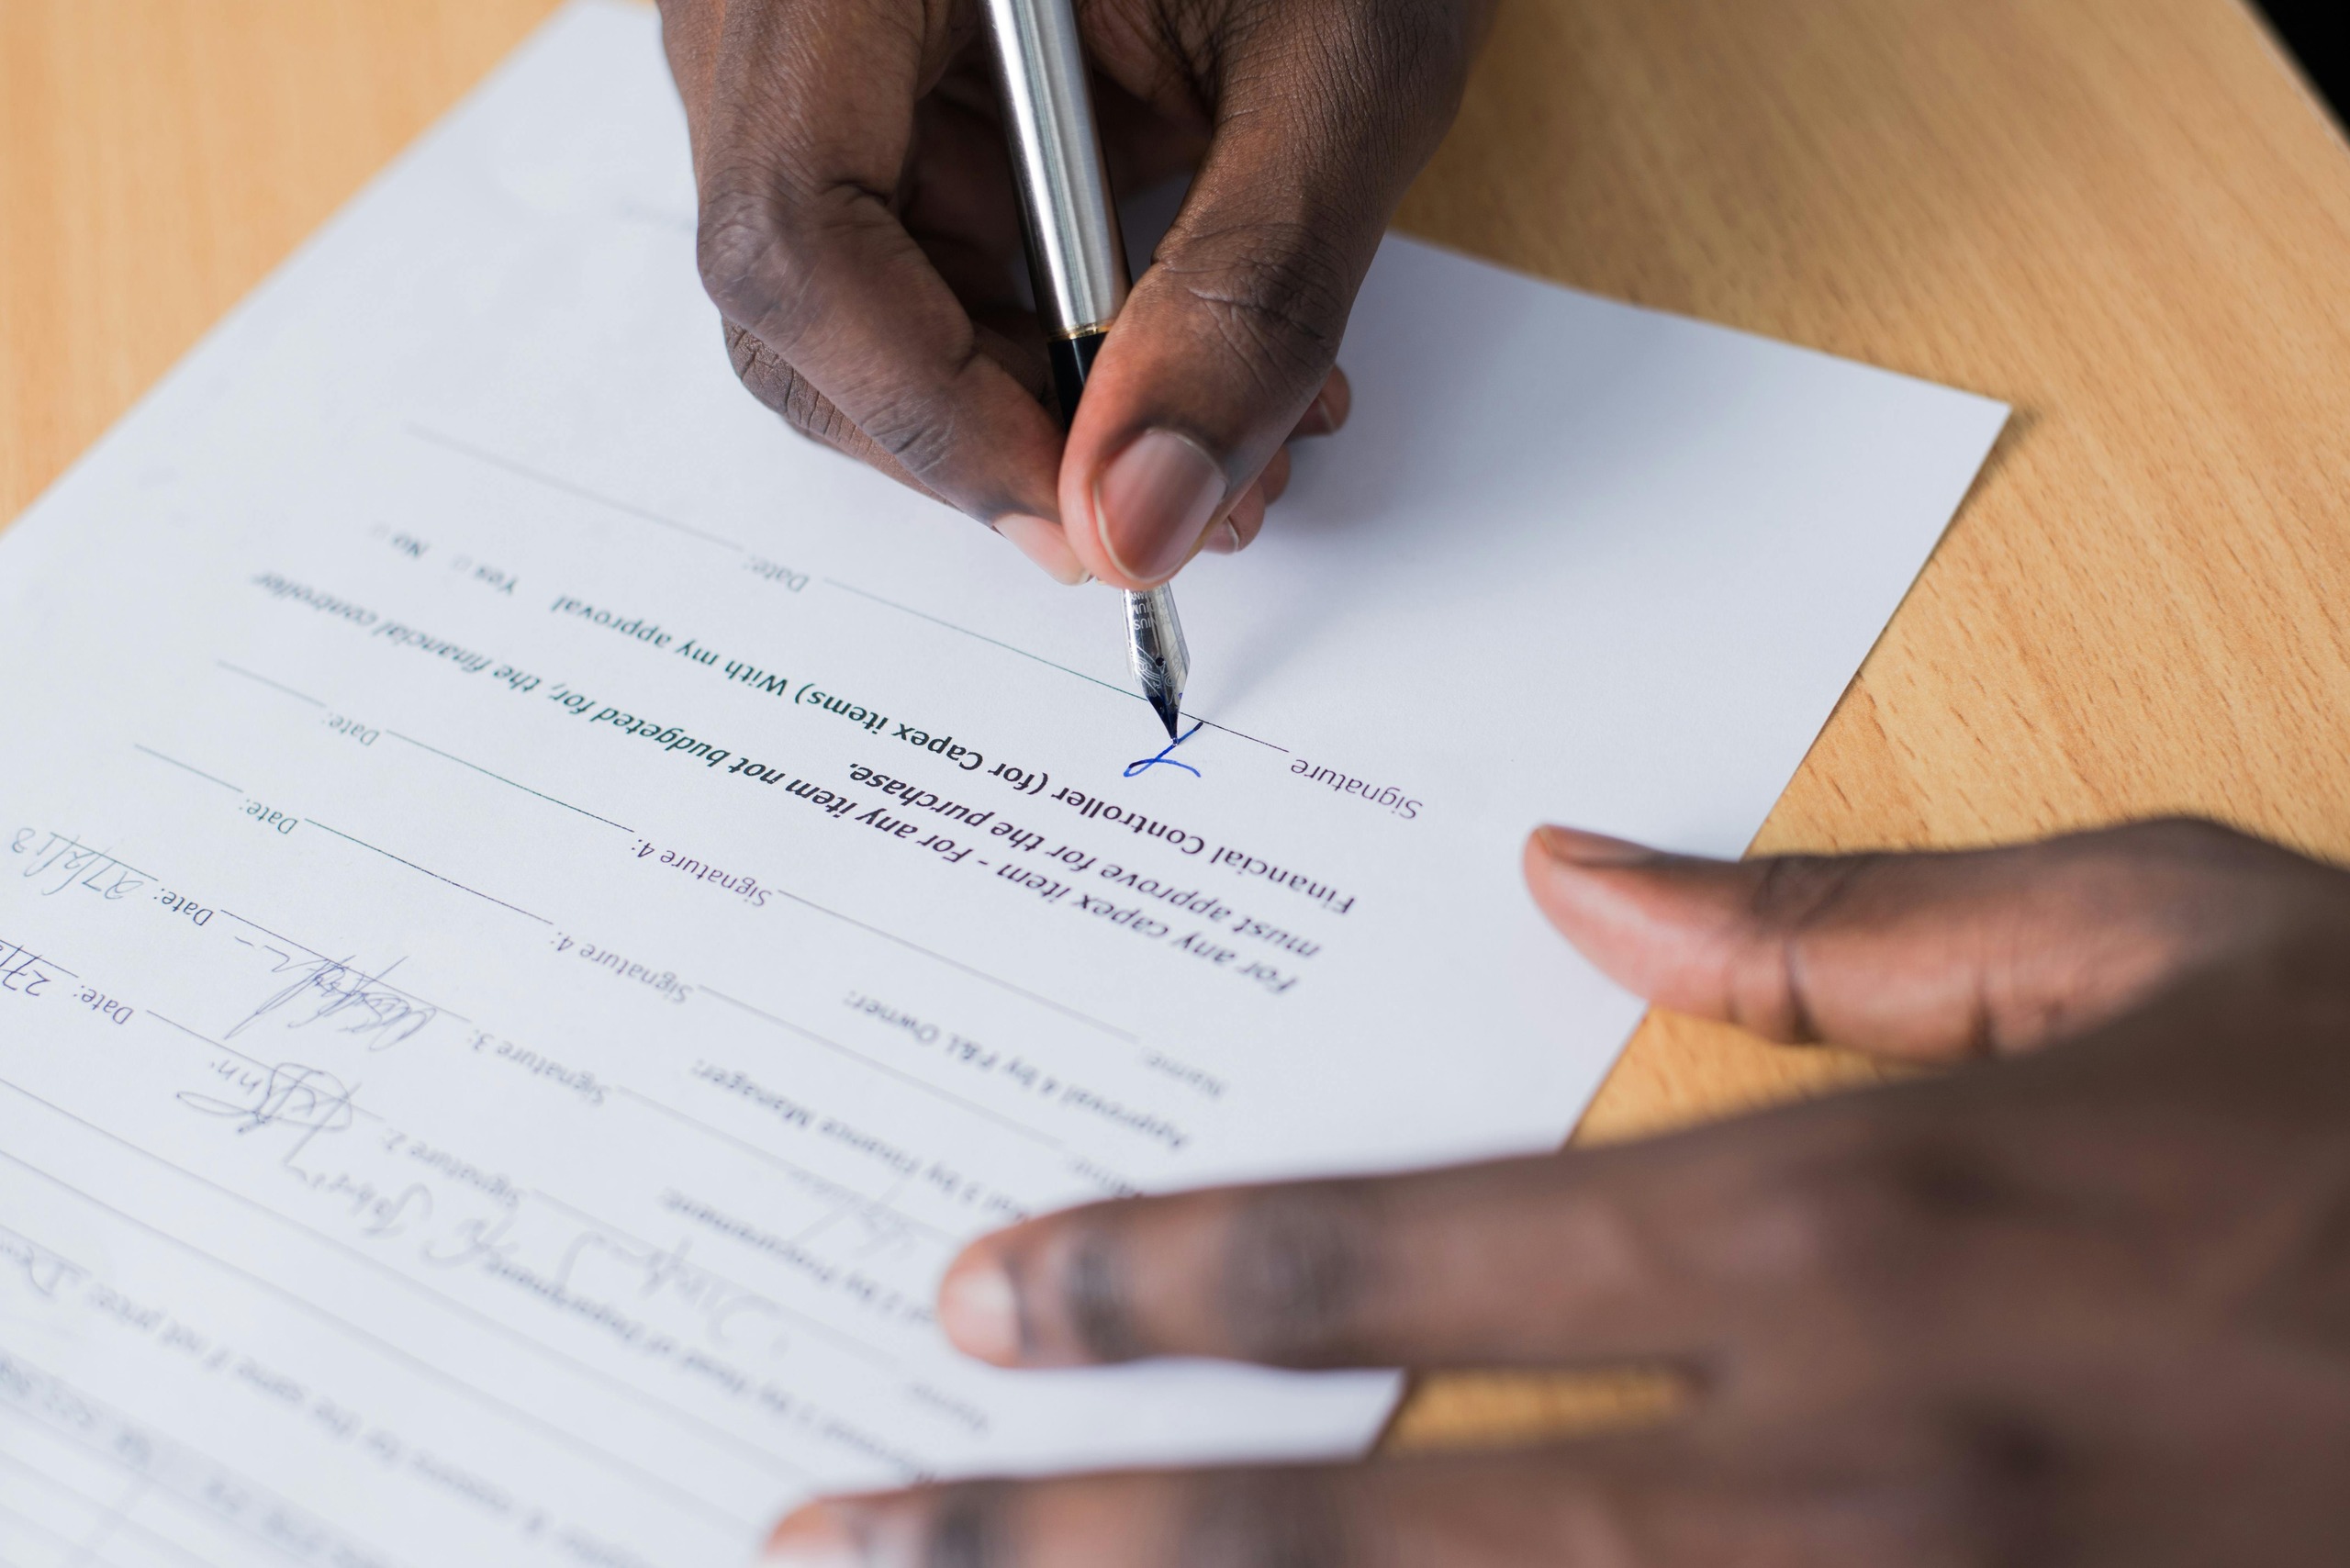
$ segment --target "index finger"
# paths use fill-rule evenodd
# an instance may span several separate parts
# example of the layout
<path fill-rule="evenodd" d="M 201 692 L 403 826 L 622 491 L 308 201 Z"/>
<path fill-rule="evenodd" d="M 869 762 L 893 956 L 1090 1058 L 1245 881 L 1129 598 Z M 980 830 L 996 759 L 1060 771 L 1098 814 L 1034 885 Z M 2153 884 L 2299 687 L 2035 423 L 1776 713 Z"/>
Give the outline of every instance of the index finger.
<path fill-rule="evenodd" d="M 1899 1201 L 1896 1131 L 1909 1125 L 1880 1094 L 1831 1106 L 1811 1106 L 1641 1145 L 1397 1176 L 1231 1188 L 1098 1204 L 1029 1221 L 971 1244 L 950 1268 L 940 1289 L 939 1321 L 960 1349 L 1000 1365 L 1062 1365 L 1196 1354 L 1294 1367 L 1550 1364 L 1631 1361 L 1713 1364 L 1811 1285 L 1818 1247 L 1788 1238 L 1863 1224 L 1871 1203 Z"/>
<path fill-rule="evenodd" d="M 1001 1365 L 1056 1365 L 1195 1354 L 1293 1367 L 1654 1364 L 1680 1366 L 1727 1400 L 1828 1373 L 1822 1345 L 1913 1342 L 1925 1327 L 1948 1345 L 2001 1330 L 2019 1308 L 2015 1294 L 1986 1282 L 2038 1278 L 2063 1294 L 2143 1258 L 2149 1217 L 2170 1214 L 2179 1172 L 2244 1168 L 2275 1142 L 2274 1129 L 2186 1124 L 2143 1107 L 2199 1103 L 2242 1070 L 2232 1055 L 2208 1049 L 2271 981 L 2255 967 L 2208 975 L 2070 1049 L 1763 1113 L 1640 1143 L 1411 1174 L 1223 1189 L 1099 1204 L 1030 1221 L 976 1241 L 952 1264 L 940 1288 L 938 1320 L 958 1348 Z"/>
<path fill-rule="evenodd" d="M 1883 1442 L 1860 1459 L 1808 1450 L 1827 1447 L 1807 1434 L 1799 1455 L 1760 1452 L 1762 1443 L 1708 1446 L 1654 1434 L 1507 1453 L 1399 1459 L 1373 1464 L 1113 1473 L 1026 1481 L 979 1481 L 826 1500 L 801 1508 L 773 1531 L 761 1561 L 771 1568 L 1392 1568 L 1406 1562 L 1479 1568 L 1527 1563 L 1639 1563 L 1645 1568 L 1718 1568 L 1721 1563 L 1906 1563 L 1957 1562 L 1939 1548 L 1964 1536 L 1964 1503 L 1978 1502 L 1957 1443 Z"/>
<path fill-rule="evenodd" d="M 715 49 L 694 51 L 693 65 L 709 70 L 694 138 L 701 205 L 698 251 L 704 286 L 727 319 L 789 370 L 769 399 L 792 418 L 830 408 L 917 485 L 985 521 L 1017 516 L 1054 519 L 1060 437 L 1046 411 L 1012 373 L 982 349 L 978 328 L 893 210 L 919 95 L 956 47 L 945 8 L 912 0 L 800 0 L 765 5 L 738 3 L 728 7 Z M 815 398 L 789 385 L 796 376 Z"/>

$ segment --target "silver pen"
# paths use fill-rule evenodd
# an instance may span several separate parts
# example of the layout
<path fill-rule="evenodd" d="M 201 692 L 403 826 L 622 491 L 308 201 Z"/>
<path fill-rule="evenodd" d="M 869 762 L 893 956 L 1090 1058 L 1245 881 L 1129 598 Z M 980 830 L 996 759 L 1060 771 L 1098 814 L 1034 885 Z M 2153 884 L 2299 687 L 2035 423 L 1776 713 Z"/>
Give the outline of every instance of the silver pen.
<path fill-rule="evenodd" d="M 985 0 L 1038 309 L 1048 336 L 1057 392 L 1065 421 L 1071 418 L 1102 342 L 1127 297 L 1127 268 L 1089 90 L 1077 26 L 1069 0 Z M 1169 587 L 1125 594 L 1129 668 L 1172 739 L 1178 735 L 1181 703 L 1189 672 L 1188 653 Z"/>

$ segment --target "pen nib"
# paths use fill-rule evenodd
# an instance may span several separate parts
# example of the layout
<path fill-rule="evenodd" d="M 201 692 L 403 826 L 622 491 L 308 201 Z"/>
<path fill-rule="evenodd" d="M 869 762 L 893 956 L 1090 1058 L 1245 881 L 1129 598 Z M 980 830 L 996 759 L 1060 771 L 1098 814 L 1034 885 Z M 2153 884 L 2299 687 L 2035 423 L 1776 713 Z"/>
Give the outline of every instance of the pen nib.
<path fill-rule="evenodd" d="M 1181 715 L 1179 694 L 1163 690 L 1152 692 L 1149 700 L 1164 724 L 1170 741 L 1178 739 Z"/>
<path fill-rule="evenodd" d="M 1164 585 L 1156 588 L 1125 595 L 1129 635 L 1128 646 L 1130 668 L 1147 700 L 1165 724 L 1170 742 L 1178 737 L 1181 701 L 1189 673 L 1188 653 L 1170 589 Z"/>

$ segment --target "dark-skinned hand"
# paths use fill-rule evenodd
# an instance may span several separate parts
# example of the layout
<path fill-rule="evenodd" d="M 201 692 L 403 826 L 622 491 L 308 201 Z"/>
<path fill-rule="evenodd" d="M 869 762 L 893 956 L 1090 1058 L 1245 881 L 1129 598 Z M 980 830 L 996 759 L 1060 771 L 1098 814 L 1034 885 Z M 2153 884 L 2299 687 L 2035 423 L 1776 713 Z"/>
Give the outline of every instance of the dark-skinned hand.
<path fill-rule="evenodd" d="M 1067 442 L 1045 403 L 1050 375 L 1036 319 L 1020 302 L 1021 231 L 979 0 L 662 0 L 664 40 L 692 130 L 703 280 L 722 315 L 733 365 L 748 387 L 795 427 L 984 521 L 1058 578 L 1142 588 L 1165 580 L 1199 550 L 1236 551 L 1252 540 L 1288 478 L 1287 440 L 1337 429 L 1349 404 L 1335 354 L 1357 289 L 1401 194 L 1449 124 L 1492 0 L 1076 0 L 1113 184 L 1129 192 L 1196 170 L 1189 196 L 1103 348 Z"/>
<path fill-rule="evenodd" d="M 2350 876 L 2209 824 L 2165 822 L 1979 853 L 1700 861 L 1552 828 L 1528 844 L 1526 871 L 1541 908 L 1602 969 L 1663 1006 L 1952 1070 L 1642 1143 L 1397 1177 L 1224 1190 L 1090 1205 L 977 1241 L 945 1279 L 941 1319 L 966 1351 L 1013 1367 L 1207 1354 L 1298 1368 L 1676 1365 L 1695 1389 L 1684 1416 L 1651 1431 L 1536 1448 L 1343 1464 L 953 1484 L 810 1505 L 778 1529 L 772 1561 L 838 1568 L 1973 1568 L 1977 1565 L 2343 1564 L 2350 1551 Z"/>

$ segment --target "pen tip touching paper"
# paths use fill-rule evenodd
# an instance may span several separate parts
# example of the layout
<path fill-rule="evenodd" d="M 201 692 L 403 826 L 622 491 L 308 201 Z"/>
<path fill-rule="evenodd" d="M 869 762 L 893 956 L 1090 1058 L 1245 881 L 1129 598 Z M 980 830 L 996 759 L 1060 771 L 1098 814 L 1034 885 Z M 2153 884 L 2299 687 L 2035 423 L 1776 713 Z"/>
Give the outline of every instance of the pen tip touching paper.
<path fill-rule="evenodd" d="M 1161 719 L 1171 743 L 1180 734 L 1181 702 L 1188 682 L 1189 658 L 1181 624 L 1169 587 L 1163 584 L 1152 589 L 1125 593 L 1129 666 L 1139 689 Z"/>

